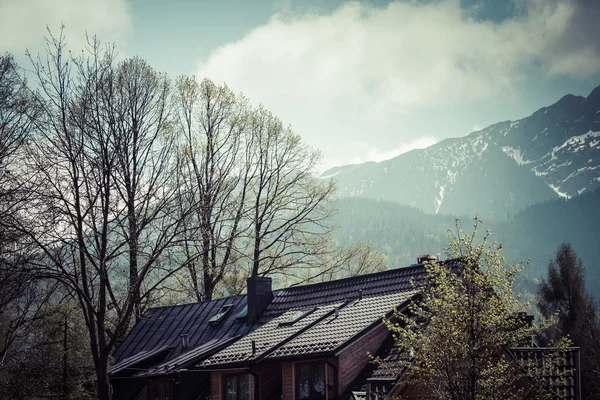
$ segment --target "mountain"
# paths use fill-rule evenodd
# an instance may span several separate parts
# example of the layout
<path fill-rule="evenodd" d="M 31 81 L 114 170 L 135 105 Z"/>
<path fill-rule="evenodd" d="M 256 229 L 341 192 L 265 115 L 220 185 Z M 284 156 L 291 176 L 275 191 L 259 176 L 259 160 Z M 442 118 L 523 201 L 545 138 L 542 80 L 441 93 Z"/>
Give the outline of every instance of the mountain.
<path fill-rule="evenodd" d="M 597 239 L 600 235 L 600 189 L 569 199 L 559 198 L 530 206 L 506 219 L 493 221 L 484 219 L 483 231 L 490 228 L 492 233 L 490 240 L 504 244 L 506 263 L 516 263 L 530 258 L 532 262 L 526 266 L 522 277 L 521 286 L 534 293 L 537 280 L 546 274 L 547 265 L 561 243 L 569 241 L 586 266 L 587 287 L 600 303 L 600 248 L 597 244 Z M 363 198 L 342 198 L 337 201 L 339 228 L 336 233 L 338 241 L 344 244 L 362 240 L 370 240 L 375 248 L 388 256 L 388 265 L 393 268 L 415 263 L 417 255 L 425 253 L 444 255 L 444 249 L 449 243 L 448 229 L 454 229 L 455 221 L 452 216 L 428 214 L 413 207 L 400 205 L 393 202 Z M 460 228 L 470 233 L 472 216 L 461 217 Z"/>
<path fill-rule="evenodd" d="M 533 204 L 560 197 L 568 198 L 592 191 L 600 186 L 600 85 L 586 97 L 567 95 L 551 106 L 543 108 L 523 119 L 498 123 L 460 138 L 444 140 L 425 149 L 411 151 L 385 161 L 335 167 L 323 173 L 320 178 L 337 180 L 339 197 L 364 197 L 387 200 L 416 207 L 428 213 L 468 215 L 479 213 L 485 217 L 502 218 Z"/>

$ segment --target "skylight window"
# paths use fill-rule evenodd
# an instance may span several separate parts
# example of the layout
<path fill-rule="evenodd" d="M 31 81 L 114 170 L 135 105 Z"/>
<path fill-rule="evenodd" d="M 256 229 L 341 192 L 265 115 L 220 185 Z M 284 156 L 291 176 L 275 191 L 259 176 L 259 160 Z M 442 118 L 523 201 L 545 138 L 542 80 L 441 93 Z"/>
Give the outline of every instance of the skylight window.
<path fill-rule="evenodd" d="M 216 324 L 223 320 L 224 318 L 233 307 L 233 304 L 226 304 L 222 306 L 219 310 L 209 321 L 210 324 Z"/>
<path fill-rule="evenodd" d="M 316 310 L 316 306 L 315 308 L 304 310 L 299 310 L 293 311 L 288 317 L 286 321 L 280 322 L 279 326 L 284 326 L 291 325 L 295 323 L 305 317 L 311 313 Z"/>
<path fill-rule="evenodd" d="M 248 313 L 248 307 L 246 304 L 244 307 L 237 316 L 237 320 L 238 319 L 246 318 Z"/>

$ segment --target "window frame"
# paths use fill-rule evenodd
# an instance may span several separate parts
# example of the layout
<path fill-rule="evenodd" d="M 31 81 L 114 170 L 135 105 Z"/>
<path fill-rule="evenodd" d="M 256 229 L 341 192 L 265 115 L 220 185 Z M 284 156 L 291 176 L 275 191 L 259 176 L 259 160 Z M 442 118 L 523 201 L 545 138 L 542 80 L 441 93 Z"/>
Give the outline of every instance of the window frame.
<path fill-rule="evenodd" d="M 154 400 L 158 397 L 160 400 L 173 400 L 173 383 L 171 379 L 165 378 L 161 378 L 157 379 L 149 379 L 147 382 L 147 398 L 150 400 Z M 156 395 L 158 390 L 158 396 Z"/>
<path fill-rule="evenodd" d="M 213 326 L 221 323 L 231 311 L 235 308 L 235 304 L 226 303 L 228 304 L 223 304 L 219 309 L 208 321 L 209 325 Z"/>
<path fill-rule="evenodd" d="M 298 362 L 294 364 L 294 373 L 295 383 L 294 388 L 295 398 L 298 400 L 323 400 L 327 399 L 328 384 L 327 375 L 327 364 L 322 361 L 314 360 L 316 361 L 310 361 Z M 310 371 L 309 380 L 309 397 L 301 399 L 300 396 L 300 368 L 308 366 Z M 314 375 L 315 377 L 314 371 L 316 366 L 322 366 L 323 370 L 323 375 L 324 393 L 322 397 L 315 397 L 314 386 L 315 386 Z"/>
<path fill-rule="evenodd" d="M 311 307 L 313 308 L 305 309 L 301 309 L 290 311 L 288 312 L 292 313 L 292 314 L 288 316 L 288 320 L 283 321 L 279 323 L 279 326 L 290 326 L 303 319 L 317 310 L 317 307 Z"/>
<path fill-rule="evenodd" d="M 240 386 L 241 378 L 246 378 L 248 385 L 248 399 L 252 399 L 252 391 L 250 379 L 250 375 L 246 372 L 241 371 L 237 372 L 233 372 L 221 373 L 221 383 L 222 397 L 221 395 L 222 400 L 227 400 L 227 378 L 232 377 L 237 377 L 236 386 L 236 400 L 240 400 Z"/>

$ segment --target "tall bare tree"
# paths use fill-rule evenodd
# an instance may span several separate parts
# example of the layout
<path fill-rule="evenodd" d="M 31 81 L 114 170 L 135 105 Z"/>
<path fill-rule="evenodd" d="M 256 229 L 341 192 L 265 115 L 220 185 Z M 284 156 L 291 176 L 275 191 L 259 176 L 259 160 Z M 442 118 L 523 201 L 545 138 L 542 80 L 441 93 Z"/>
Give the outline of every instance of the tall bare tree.
<path fill-rule="evenodd" d="M 178 204 L 176 200 L 178 192 L 173 183 L 176 172 L 175 167 L 173 126 L 170 120 L 170 83 L 166 76 L 155 71 L 144 61 L 138 58 L 123 61 L 116 70 L 114 86 L 105 96 L 106 108 L 114 112 L 108 116 L 116 122 L 112 140 L 115 163 L 112 176 L 117 195 L 117 202 L 124 208 L 115 210 L 115 222 L 121 231 L 120 235 L 124 238 L 127 248 L 129 287 L 132 292 L 135 317 L 139 318 L 143 310 L 139 281 L 145 277 L 140 273 L 148 269 L 146 265 L 157 265 L 159 257 L 172 242 L 174 233 L 181 223 L 175 212 Z"/>
<path fill-rule="evenodd" d="M 22 244 L 22 235 L 15 227 L 15 222 L 19 221 L 26 204 L 26 186 L 22 182 L 23 171 L 21 167 L 22 147 L 30 132 L 32 122 L 36 116 L 37 109 L 15 62 L 11 54 L 0 55 L 0 371 L 4 367 L 4 362 L 21 330 L 36 314 L 38 305 L 44 303 L 44 297 L 38 295 L 31 272 L 28 268 L 28 262 L 31 255 L 28 248 Z"/>
<path fill-rule="evenodd" d="M 326 238 L 332 231 L 331 217 L 333 213 L 331 202 L 335 187 L 333 181 L 318 180 L 315 174 L 320 158 L 320 153 L 302 142 L 300 136 L 293 132 L 291 128 L 285 128 L 279 119 L 260 106 L 252 115 L 250 130 L 254 150 L 252 162 L 257 167 L 250 186 L 249 200 L 250 236 L 250 248 L 251 276 L 279 274 L 286 274 L 291 267 L 313 266 L 320 261 L 318 256 L 330 250 Z"/>
<path fill-rule="evenodd" d="M 186 195 L 180 198 L 194 209 L 185 221 L 184 248 L 194 296 L 199 301 L 212 298 L 216 286 L 239 258 L 238 240 L 241 234 L 242 219 L 245 213 L 248 184 L 252 177 L 254 166 L 248 162 L 248 155 L 252 146 L 246 133 L 248 106 L 244 99 L 236 96 L 225 86 L 218 86 L 206 79 L 199 84 L 194 78 L 180 77 L 177 83 L 176 101 L 178 113 L 178 128 L 183 133 L 180 154 L 184 176 L 181 183 Z"/>
<path fill-rule="evenodd" d="M 320 158 L 319 153 L 303 143 L 298 135 L 262 107 L 253 110 L 242 96 L 236 96 L 225 86 L 218 86 L 206 79 L 199 85 L 194 78 L 179 78 L 177 86 L 178 129 L 182 131 L 183 138 L 179 153 L 184 163 L 182 185 L 191 196 L 186 199 L 195 210 L 186 221 L 184 245 L 193 292 L 198 301 L 212 297 L 216 286 L 226 278 L 232 290 L 237 291 L 242 275 L 290 275 L 295 268 L 318 265 L 320 255 L 331 250 L 329 235 L 333 227 L 330 218 L 333 210 L 330 204 L 334 188 L 332 181 L 319 181 L 314 174 Z"/>
<path fill-rule="evenodd" d="M 36 136 L 30 143 L 27 160 L 31 180 L 37 184 L 30 194 L 30 220 L 20 227 L 43 255 L 37 270 L 42 276 L 60 281 L 77 300 L 88 331 L 91 354 L 95 364 L 98 398 L 109 399 L 108 365 L 111 353 L 129 327 L 132 316 L 142 311 L 142 305 L 173 271 L 171 265 L 163 260 L 179 233 L 182 221 L 177 212 L 177 192 L 171 179 L 174 168 L 170 150 L 173 140 L 168 108 L 169 81 L 138 58 L 116 63 L 114 49 L 93 39 L 84 53 L 76 57 L 68 57 L 65 50 L 65 40 L 62 32 L 56 38 L 50 34 L 46 58 L 31 59 L 39 89 L 36 93 L 43 117 L 36 122 Z"/>

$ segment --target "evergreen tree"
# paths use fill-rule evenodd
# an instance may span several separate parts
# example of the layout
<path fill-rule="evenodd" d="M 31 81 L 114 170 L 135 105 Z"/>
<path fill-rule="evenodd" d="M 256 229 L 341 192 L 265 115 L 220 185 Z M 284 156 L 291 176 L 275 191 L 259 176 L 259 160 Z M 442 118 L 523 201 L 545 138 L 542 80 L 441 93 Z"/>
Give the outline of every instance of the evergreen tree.
<path fill-rule="evenodd" d="M 584 399 L 600 399 L 600 319 L 592 297 L 586 292 L 585 269 L 582 262 L 569 243 L 564 243 L 558 247 L 555 257 L 548 265 L 547 277 L 542 279 L 538 287 L 537 307 L 545 317 L 558 312 L 558 320 L 555 326 L 545 331 L 544 337 L 548 342 L 562 336 L 569 335 L 575 345 L 580 347 L 582 378 L 582 394 Z"/>

